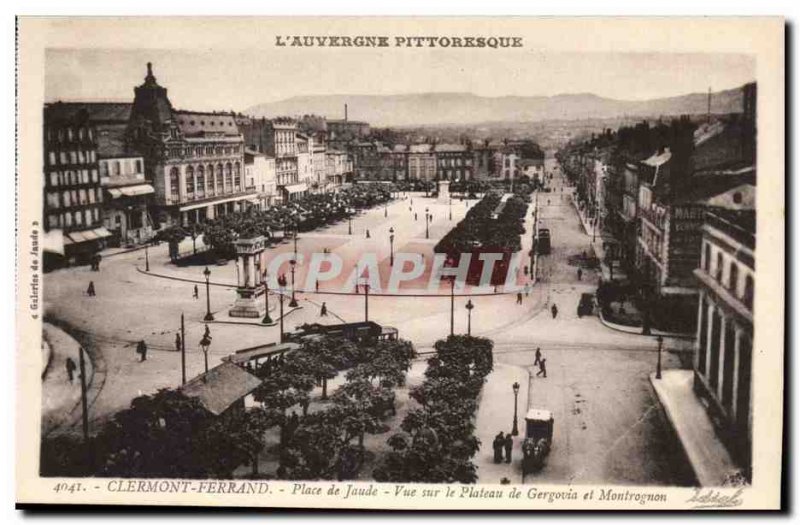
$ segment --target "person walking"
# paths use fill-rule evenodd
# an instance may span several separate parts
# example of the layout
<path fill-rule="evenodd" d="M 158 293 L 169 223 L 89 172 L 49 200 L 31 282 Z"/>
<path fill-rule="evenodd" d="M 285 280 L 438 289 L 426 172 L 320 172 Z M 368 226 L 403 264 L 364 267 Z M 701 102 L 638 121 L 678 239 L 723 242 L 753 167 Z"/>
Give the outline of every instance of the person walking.
<path fill-rule="evenodd" d="M 558 309 L 556 304 L 553 304 L 551 308 L 552 318 L 554 319 L 556 318 L 558 313 Z"/>
<path fill-rule="evenodd" d="M 366 233 L 366 238 L 369 239 L 370 239 L 370 232 L 367 228 Z"/>
<path fill-rule="evenodd" d="M 327 307 L 325 302 L 323 302 L 320 311 L 320 316 L 326 316 L 328 315 L 327 311 Z"/>
<path fill-rule="evenodd" d="M 510 464 L 512 460 L 513 442 L 513 438 L 510 432 L 506 436 L 503 444 L 505 452 L 505 462 Z"/>
<path fill-rule="evenodd" d="M 541 351 L 539 347 L 536 348 L 534 366 L 535 366 L 539 365 L 540 361 L 541 361 L 542 357 Z"/>
<path fill-rule="evenodd" d="M 193 288 L 193 297 L 194 299 L 198 299 L 199 297 L 199 292 L 197 284 L 195 284 Z"/>
<path fill-rule="evenodd" d="M 181 337 L 180 333 L 176 333 L 175 340 L 175 345 L 176 351 L 180 352 L 182 348 L 182 344 Z"/>
<path fill-rule="evenodd" d="M 74 378 L 74 373 L 77 367 L 74 360 L 70 357 L 67 357 L 65 364 L 66 370 L 69 382 L 72 383 Z"/>
<path fill-rule="evenodd" d="M 577 273 L 577 277 L 580 282 L 582 279 L 582 273 L 583 273 L 581 268 L 578 268 Z"/>
<path fill-rule="evenodd" d="M 414 216 L 414 220 L 417 221 L 418 217 L 418 215 L 415 211 Z"/>
<path fill-rule="evenodd" d="M 523 297 L 521 292 L 517 292 L 516 297 L 516 304 L 521 305 L 522 303 L 522 297 Z"/>
<path fill-rule="evenodd" d="M 526 297 L 528 297 L 530 293 L 531 287 L 530 288 L 530 283 L 526 283 L 524 287 L 524 292 Z"/>
<path fill-rule="evenodd" d="M 503 456 L 504 437 L 503 432 L 500 432 L 493 441 L 494 463 L 498 464 L 502 462 Z"/>
<path fill-rule="evenodd" d="M 318 279 L 316 280 L 315 281 L 315 291 L 318 292 L 319 292 L 319 283 Z"/>
<path fill-rule="evenodd" d="M 99 253 L 95 255 L 95 263 L 94 261 L 95 267 L 95 271 L 100 271 L 100 264 L 102 260 L 102 255 L 100 255 Z"/>
<path fill-rule="evenodd" d="M 210 328 L 209 328 L 208 324 L 205 324 L 204 337 L 208 339 L 209 341 L 213 339 L 210 332 Z"/>
<path fill-rule="evenodd" d="M 88 296 L 93 297 L 96 295 L 95 288 L 93 281 L 90 281 L 86 292 Z"/>
<path fill-rule="evenodd" d="M 546 358 L 541 358 L 539 362 L 539 371 L 536 375 L 537 377 L 541 375 L 545 378 L 547 377 L 546 364 Z"/>
<path fill-rule="evenodd" d="M 137 345 L 136 351 L 140 356 L 140 362 L 142 362 L 146 360 L 147 348 L 147 346 L 144 340 L 140 340 L 138 344 Z"/>

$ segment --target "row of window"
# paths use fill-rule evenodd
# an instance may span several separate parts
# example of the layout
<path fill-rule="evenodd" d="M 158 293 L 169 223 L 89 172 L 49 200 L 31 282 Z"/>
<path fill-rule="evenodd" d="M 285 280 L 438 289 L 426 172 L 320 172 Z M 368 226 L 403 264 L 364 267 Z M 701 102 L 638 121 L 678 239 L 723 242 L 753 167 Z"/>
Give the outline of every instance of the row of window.
<path fill-rule="evenodd" d="M 100 217 L 100 212 L 98 207 L 90 208 L 74 211 L 70 211 L 59 214 L 48 214 L 48 226 L 50 229 L 57 228 L 69 228 L 73 226 L 92 226 L 99 225 Z"/>
<path fill-rule="evenodd" d="M 219 156 L 237 154 L 242 152 L 240 144 L 235 146 L 199 146 L 177 147 L 171 147 L 166 149 L 165 154 L 165 158 L 185 158 L 209 156 Z"/>
<path fill-rule="evenodd" d="M 47 159 L 50 166 L 76 164 L 91 164 L 97 162 L 96 152 L 93 150 L 88 150 L 79 149 L 73 150 L 49 151 Z"/>
<path fill-rule="evenodd" d="M 114 159 L 112 160 L 102 160 L 99 162 L 100 176 L 104 178 L 109 177 L 129 176 L 130 175 L 143 174 L 143 161 L 140 159 Z"/>
<path fill-rule="evenodd" d="M 207 167 L 198 166 L 196 170 L 193 166 L 187 166 L 185 173 L 186 192 L 187 198 L 194 198 L 196 191 L 198 197 L 204 196 L 207 190 L 209 195 L 233 192 L 241 186 L 241 174 L 240 165 L 227 163 L 226 165 L 218 164 L 216 170 L 212 164 Z M 173 200 L 180 199 L 180 171 L 177 166 L 170 169 L 170 194 Z"/>
<path fill-rule="evenodd" d="M 55 129 L 47 127 L 46 132 L 46 140 L 49 142 L 68 143 L 77 140 L 83 141 L 88 139 L 90 141 L 94 139 L 94 132 L 92 128 L 84 127 L 72 128 L 74 127 L 67 127 Z"/>
<path fill-rule="evenodd" d="M 75 190 L 59 192 L 48 192 L 46 195 L 46 204 L 49 209 L 57 209 L 63 207 L 65 208 L 75 206 L 99 203 L 103 201 L 102 191 L 101 187 Z"/>
<path fill-rule="evenodd" d="M 723 250 L 716 247 L 712 250 L 711 243 L 704 241 L 704 246 L 702 266 L 703 270 L 723 286 L 729 290 L 731 294 L 739 300 L 746 306 L 751 309 L 753 305 L 754 281 L 752 274 L 749 270 L 745 271 L 744 279 L 741 279 L 739 267 L 741 263 L 736 258 L 732 256 L 723 255 Z M 716 256 L 712 257 L 712 252 L 716 252 Z"/>
<path fill-rule="evenodd" d="M 61 186 L 97 183 L 99 182 L 97 169 L 84 169 L 78 170 L 54 171 L 49 173 L 49 188 L 57 187 Z"/>

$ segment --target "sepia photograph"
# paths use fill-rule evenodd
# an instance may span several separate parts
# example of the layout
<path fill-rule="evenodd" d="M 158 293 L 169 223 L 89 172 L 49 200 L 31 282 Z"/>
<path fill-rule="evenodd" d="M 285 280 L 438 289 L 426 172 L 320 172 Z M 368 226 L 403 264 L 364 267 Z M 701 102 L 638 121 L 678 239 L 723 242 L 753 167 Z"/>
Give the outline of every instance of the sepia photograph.
<path fill-rule="evenodd" d="M 578 38 L 588 20 L 368 19 L 23 18 L 20 25 L 21 81 L 25 116 L 19 170 L 21 259 L 19 314 L 27 324 L 17 351 L 25 354 L 24 387 L 39 404 L 24 404 L 25 477 L 43 488 L 25 501 L 188 505 L 206 495 L 224 497 L 220 505 L 373 508 L 760 508 L 777 506 L 781 474 L 783 317 L 783 90 L 783 20 L 756 19 L 593 22 L 630 35 L 652 26 L 652 41 L 588 49 L 540 45 L 544 36 L 564 31 Z M 725 46 L 731 34 L 766 35 L 764 47 L 747 52 Z M 681 31 L 695 46 L 657 47 Z M 224 38 L 247 31 L 260 33 L 232 46 Z M 704 22 L 719 28 L 720 45 L 705 36 Z"/>

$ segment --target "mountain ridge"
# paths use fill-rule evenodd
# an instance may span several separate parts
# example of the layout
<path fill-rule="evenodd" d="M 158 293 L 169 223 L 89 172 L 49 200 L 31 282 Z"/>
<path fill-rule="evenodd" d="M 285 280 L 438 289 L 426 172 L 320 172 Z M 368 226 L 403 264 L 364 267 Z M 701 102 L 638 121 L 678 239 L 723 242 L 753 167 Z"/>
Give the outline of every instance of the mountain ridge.
<path fill-rule="evenodd" d="M 465 125 L 491 121 L 577 120 L 591 118 L 643 117 L 670 116 L 685 114 L 706 114 L 708 93 L 695 93 L 644 100 L 628 100 L 614 99 L 590 93 L 564 93 L 548 96 L 507 95 L 496 97 L 486 97 L 467 92 L 427 92 L 384 95 L 298 95 L 278 101 L 254 105 L 246 109 L 243 113 L 256 117 L 300 116 L 311 114 L 323 116 L 329 119 L 340 119 L 344 117 L 344 104 L 348 104 L 350 120 L 367 121 L 374 126 L 443 125 Z M 740 112 L 742 108 L 742 86 L 711 93 L 711 112 L 716 114 Z"/>

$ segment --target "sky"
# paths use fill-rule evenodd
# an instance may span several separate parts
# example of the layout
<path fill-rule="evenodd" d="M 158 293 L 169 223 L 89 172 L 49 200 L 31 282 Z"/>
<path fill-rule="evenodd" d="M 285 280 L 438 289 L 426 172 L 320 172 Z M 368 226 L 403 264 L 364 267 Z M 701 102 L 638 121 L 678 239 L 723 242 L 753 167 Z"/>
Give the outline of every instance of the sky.
<path fill-rule="evenodd" d="M 474 50 L 438 49 L 403 52 L 381 49 L 349 49 L 339 55 L 329 49 L 232 49 L 48 49 L 45 58 L 45 99 L 49 102 L 59 100 L 132 101 L 134 87 L 143 83 L 147 61 L 151 62 L 159 84 L 167 88 L 174 107 L 199 111 L 228 110 L 241 111 L 257 104 L 276 101 L 300 95 L 339 94 L 399 94 L 437 92 L 469 92 L 483 96 L 530 96 L 569 93 L 590 93 L 615 99 L 636 100 L 674 96 L 733 88 L 755 79 L 755 62 L 751 56 L 739 54 L 614 53 L 553 53 L 527 49 L 483 51 L 486 60 L 476 60 L 480 55 Z"/>

